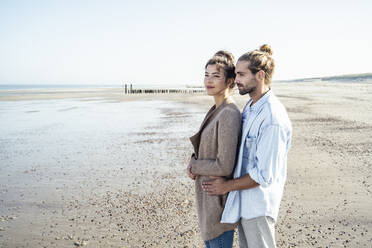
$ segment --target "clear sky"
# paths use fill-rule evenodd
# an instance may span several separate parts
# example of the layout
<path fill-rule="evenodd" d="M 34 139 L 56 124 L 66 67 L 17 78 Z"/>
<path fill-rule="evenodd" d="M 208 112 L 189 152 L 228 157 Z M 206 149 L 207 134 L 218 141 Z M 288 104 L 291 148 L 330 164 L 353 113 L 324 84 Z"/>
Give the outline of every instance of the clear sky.
<path fill-rule="evenodd" d="M 237 58 L 244 53 L 257 48 L 264 43 L 271 45 L 277 65 L 273 80 L 372 72 L 372 0 L 319 0 L 305 1 L 297 0 L 223 1 L 217 0 L 159 1 L 61 0 L 0 0 L 0 83 L 62 84 L 66 83 L 107 84 L 118 84 L 126 82 L 141 84 L 161 83 L 168 84 L 202 84 L 205 62 L 218 50 L 223 49 L 232 52 Z"/>

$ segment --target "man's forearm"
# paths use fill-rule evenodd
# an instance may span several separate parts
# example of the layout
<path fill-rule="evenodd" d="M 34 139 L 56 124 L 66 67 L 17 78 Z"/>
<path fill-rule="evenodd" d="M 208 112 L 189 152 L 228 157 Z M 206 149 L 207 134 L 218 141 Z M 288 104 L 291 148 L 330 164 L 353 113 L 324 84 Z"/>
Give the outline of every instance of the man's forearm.
<path fill-rule="evenodd" d="M 249 174 L 247 174 L 243 176 L 236 179 L 227 180 L 225 183 L 226 183 L 226 188 L 228 191 L 229 193 L 230 191 L 243 190 L 253 188 L 259 186 L 259 184 L 250 177 Z"/>
<path fill-rule="evenodd" d="M 223 195 L 228 193 L 228 192 L 240 190 L 244 190 L 252 188 L 259 186 L 259 184 L 252 179 L 249 175 L 250 174 L 247 174 L 237 179 L 225 180 L 224 178 L 220 177 L 210 177 L 215 180 L 205 181 L 203 183 L 203 190 L 207 192 L 210 195 Z"/>

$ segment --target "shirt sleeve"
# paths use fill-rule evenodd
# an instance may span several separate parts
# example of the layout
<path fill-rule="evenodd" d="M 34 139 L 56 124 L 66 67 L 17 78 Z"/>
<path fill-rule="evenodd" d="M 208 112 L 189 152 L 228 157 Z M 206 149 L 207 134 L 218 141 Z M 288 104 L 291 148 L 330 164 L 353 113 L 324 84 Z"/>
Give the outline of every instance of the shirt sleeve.
<path fill-rule="evenodd" d="M 217 154 L 216 159 L 195 159 L 195 157 L 192 157 L 190 162 L 191 166 L 191 172 L 196 175 L 213 176 L 226 176 L 231 175 L 234 169 L 235 163 L 236 154 L 241 131 L 241 117 L 240 112 L 236 111 L 237 112 L 227 112 L 224 118 L 222 118 L 218 121 L 217 148 Z"/>
<path fill-rule="evenodd" d="M 287 145 L 289 141 L 286 129 L 278 125 L 269 125 L 264 128 L 257 142 L 256 155 L 256 162 L 254 166 L 248 170 L 248 174 L 249 174 L 251 178 L 263 187 L 267 187 L 280 176 L 286 176 L 286 163 Z"/>

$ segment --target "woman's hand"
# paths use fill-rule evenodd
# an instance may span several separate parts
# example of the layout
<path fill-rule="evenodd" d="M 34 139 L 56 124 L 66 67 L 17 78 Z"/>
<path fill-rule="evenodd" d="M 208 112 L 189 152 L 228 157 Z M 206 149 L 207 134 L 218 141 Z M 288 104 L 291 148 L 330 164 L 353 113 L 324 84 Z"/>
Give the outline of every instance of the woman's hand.
<path fill-rule="evenodd" d="M 191 165 L 189 164 L 187 168 L 187 172 L 189 177 L 193 180 L 195 180 L 196 176 L 196 175 L 191 172 Z"/>

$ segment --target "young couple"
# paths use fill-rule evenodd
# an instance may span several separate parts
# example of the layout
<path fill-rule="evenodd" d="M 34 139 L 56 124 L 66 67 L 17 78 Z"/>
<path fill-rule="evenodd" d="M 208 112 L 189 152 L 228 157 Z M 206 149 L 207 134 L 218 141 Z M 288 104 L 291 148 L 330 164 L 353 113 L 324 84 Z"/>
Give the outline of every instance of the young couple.
<path fill-rule="evenodd" d="M 268 45 L 263 45 L 259 49 L 244 54 L 239 58 L 235 68 L 233 55 L 225 51 L 218 51 L 206 64 L 204 82 L 207 94 L 214 97 L 215 104 L 207 113 L 198 132 L 190 138 L 194 151 L 187 168 L 188 176 L 195 181 L 196 201 L 199 225 L 203 239 L 207 248 L 218 247 L 232 247 L 235 226 L 238 226 L 239 240 L 239 246 L 252 248 L 276 247 L 274 226 L 277 218 L 286 178 L 287 156 L 291 141 L 291 123 L 284 107 L 271 90 L 271 81 L 274 68 L 274 62 L 271 49 Z M 230 95 L 236 83 L 241 95 L 249 94 L 250 98 L 243 110 L 242 115 Z"/>

